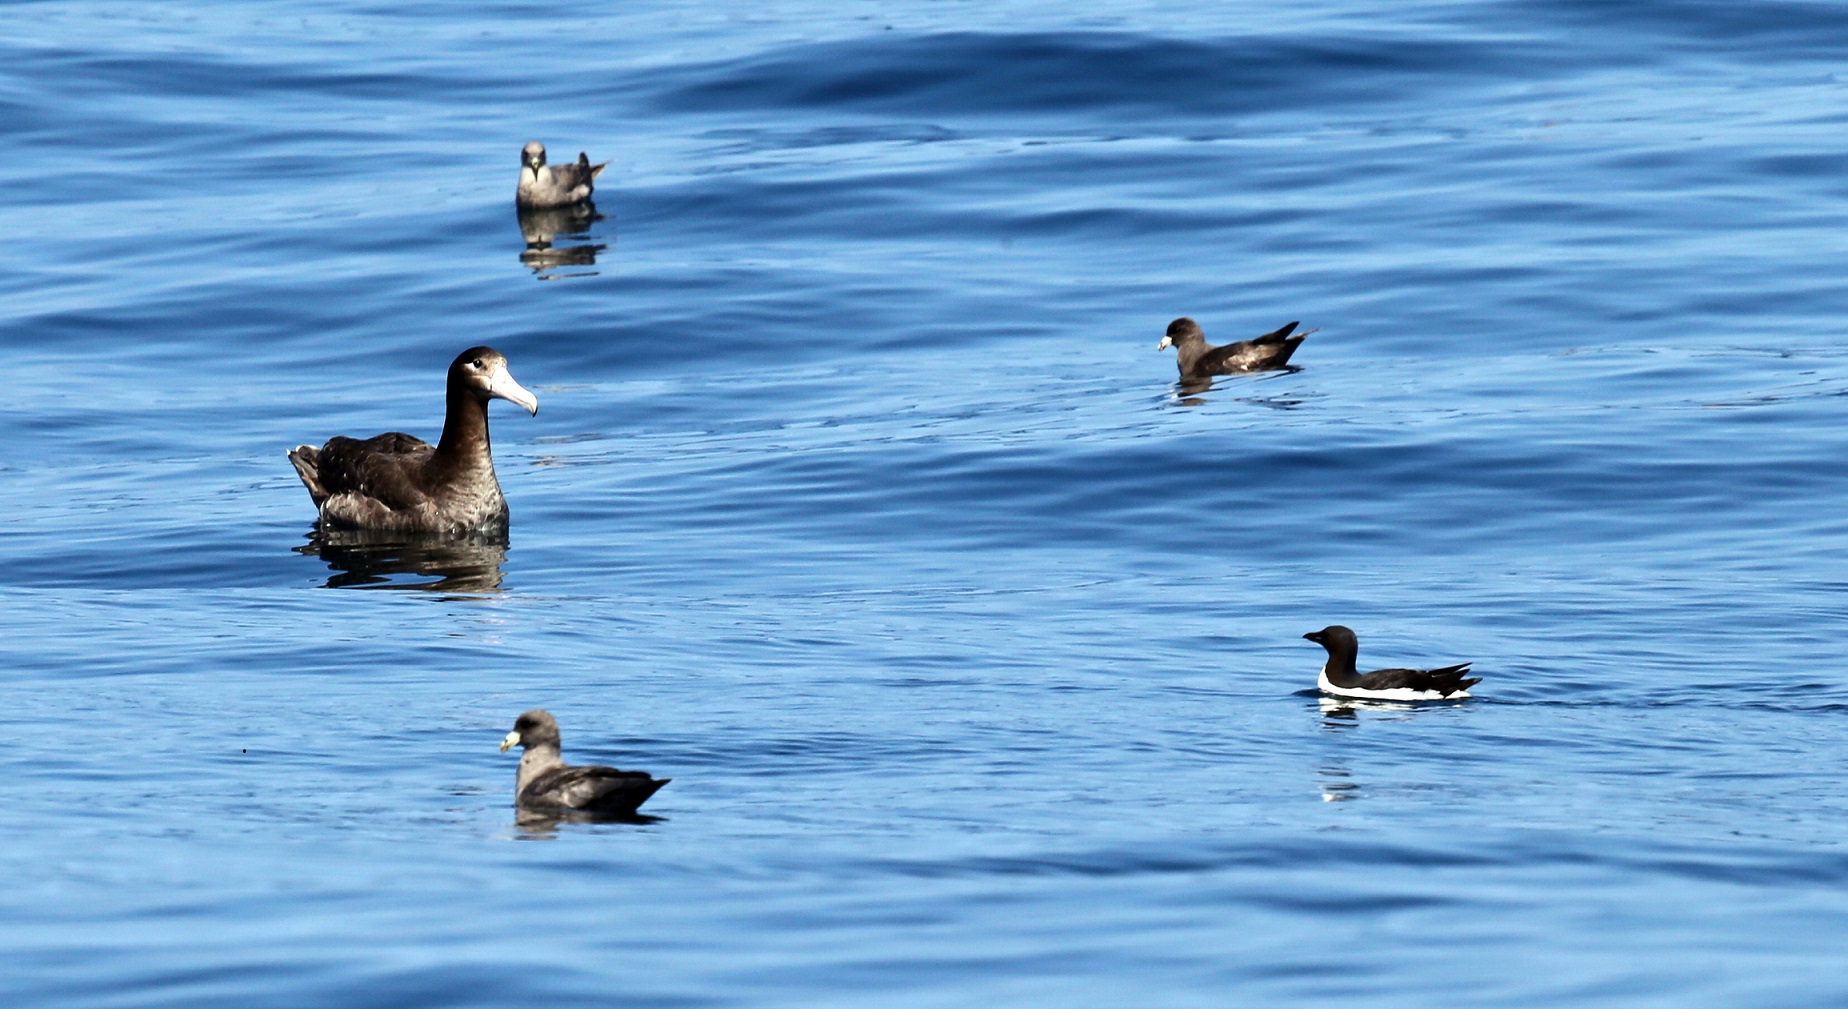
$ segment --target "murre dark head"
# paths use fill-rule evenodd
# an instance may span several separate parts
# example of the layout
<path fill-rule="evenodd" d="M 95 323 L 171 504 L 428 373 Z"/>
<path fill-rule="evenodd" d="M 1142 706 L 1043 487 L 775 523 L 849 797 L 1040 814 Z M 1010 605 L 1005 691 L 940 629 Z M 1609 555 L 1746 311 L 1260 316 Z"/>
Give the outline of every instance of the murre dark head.
<path fill-rule="evenodd" d="M 540 142 L 532 141 L 524 145 L 522 152 L 522 162 L 523 166 L 532 168 L 536 171 L 539 167 L 546 165 L 546 154 L 544 146 Z"/>
<path fill-rule="evenodd" d="M 1344 671 L 1353 672 L 1358 649 L 1357 636 L 1350 628 L 1340 625 L 1330 625 L 1321 630 L 1303 634 L 1304 638 L 1322 645 L 1329 653 L 1331 664 L 1337 664 L 1344 667 Z"/>
<path fill-rule="evenodd" d="M 1302 636 L 1306 639 L 1322 644 L 1326 647 L 1332 648 L 1337 647 L 1337 643 L 1351 649 L 1357 647 L 1357 636 L 1350 628 L 1340 625 L 1331 625 L 1321 630 L 1307 633 Z"/>

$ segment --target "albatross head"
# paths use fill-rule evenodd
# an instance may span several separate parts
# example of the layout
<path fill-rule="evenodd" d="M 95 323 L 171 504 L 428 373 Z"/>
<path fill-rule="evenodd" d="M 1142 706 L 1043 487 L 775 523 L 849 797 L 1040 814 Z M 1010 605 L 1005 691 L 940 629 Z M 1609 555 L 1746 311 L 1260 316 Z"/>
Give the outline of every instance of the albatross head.
<path fill-rule="evenodd" d="M 479 346 L 465 351 L 452 363 L 450 377 L 452 383 L 459 382 L 474 393 L 481 401 L 498 398 L 515 403 L 536 416 L 538 405 L 537 397 L 516 382 L 508 371 L 506 357 L 491 347 Z"/>

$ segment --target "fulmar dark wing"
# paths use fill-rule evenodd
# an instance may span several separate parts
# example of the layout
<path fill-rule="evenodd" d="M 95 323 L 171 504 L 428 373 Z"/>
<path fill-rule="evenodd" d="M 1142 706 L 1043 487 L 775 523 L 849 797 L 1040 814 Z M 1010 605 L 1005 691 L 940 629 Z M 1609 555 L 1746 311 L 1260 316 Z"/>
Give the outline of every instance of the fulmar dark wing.
<path fill-rule="evenodd" d="M 1299 325 L 1299 321 L 1292 321 L 1274 331 L 1255 338 L 1250 342 L 1256 344 L 1264 344 L 1281 342 Z"/>
<path fill-rule="evenodd" d="M 632 812 L 671 779 L 654 779 L 646 772 L 626 771 L 604 766 L 567 766 L 545 772 L 533 780 L 519 796 L 522 805 L 548 806 L 616 813 Z"/>
<path fill-rule="evenodd" d="M 1252 340 L 1233 343 L 1212 349 L 1205 354 L 1194 368 L 1223 374 L 1283 367 L 1307 335 L 1286 336 L 1298 324 L 1293 322 L 1280 329 Z"/>
<path fill-rule="evenodd" d="M 591 186 L 594 180 L 606 166 L 607 162 L 593 165 L 589 162 L 586 154 L 581 152 L 578 162 L 550 166 L 556 187 L 567 192 L 579 186 Z"/>
<path fill-rule="evenodd" d="M 577 166 L 570 163 L 550 166 L 553 185 L 557 190 L 568 193 L 584 183 Z"/>

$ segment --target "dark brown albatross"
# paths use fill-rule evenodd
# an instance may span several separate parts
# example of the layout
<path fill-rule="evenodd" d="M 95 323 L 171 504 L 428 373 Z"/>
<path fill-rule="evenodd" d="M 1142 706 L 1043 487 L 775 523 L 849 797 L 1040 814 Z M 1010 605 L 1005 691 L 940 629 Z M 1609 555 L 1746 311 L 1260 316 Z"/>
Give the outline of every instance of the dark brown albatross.
<path fill-rule="evenodd" d="M 436 447 L 402 432 L 389 432 L 364 440 L 335 436 L 319 449 L 304 444 L 287 453 L 319 511 L 323 526 L 411 533 L 454 533 L 501 529 L 508 523 L 508 510 L 493 469 L 486 404 L 494 397 L 511 401 L 537 414 L 538 400 L 510 376 L 504 355 L 484 345 L 462 352 L 448 368 L 446 417 L 441 438 Z"/>
<path fill-rule="evenodd" d="M 532 709 L 520 715 L 511 731 L 499 746 L 503 752 L 516 745 L 524 747 L 516 778 L 516 807 L 530 811 L 572 810 L 618 816 L 633 815 L 638 807 L 672 779 L 653 779 L 648 773 L 595 765 L 573 766 L 563 762 L 557 724 L 552 714 L 542 709 Z"/>
<path fill-rule="evenodd" d="M 1285 368 L 1293 353 L 1312 330 L 1291 336 L 1298 322 L 1293 321 L 1274 331 L 1252 339 L 1215 347 L 1206 342 L 1201 327 L 1191 318 L 1183 317 L 1172 321 L 1158 346 L 1158 350 L 1165 350 L 1171 346 L 1177 348 L 1177 362 L 1181 380 L 1188 382 L 1202 382 L 1215 376 Z"/>

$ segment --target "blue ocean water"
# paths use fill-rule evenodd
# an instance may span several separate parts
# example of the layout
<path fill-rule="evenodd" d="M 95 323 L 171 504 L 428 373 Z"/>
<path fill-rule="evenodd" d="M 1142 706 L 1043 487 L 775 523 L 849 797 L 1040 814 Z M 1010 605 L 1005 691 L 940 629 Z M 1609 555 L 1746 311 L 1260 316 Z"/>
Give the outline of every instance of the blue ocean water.
<path fill-rule="evenodd" d="M 0 246 L 0 631 L 10 739 L 0 761 L 0 995 L 16 1006 L 894 1005 L 1839 1006 L 1848 995 L 1848 803 L 1844 803 L 1848 406 L 1845 7 L 1809 2 L 773 3 L 732 11 L 643 2 L 605 13 L 544 6 L 71 2 L 11 4 L 0 17 L 0 221 L 14 240 Z M 319 549 L 288 447 L 395 429 L 435 438 L 448 359 L 472 343 L 498 346 L 543 408 L 491 410 L 509 541 L 420 550 Z M 495 747 L 520 710 L 553 710 L 569 757 L 672 776 L 642 824 L 520 825 L 510 808 L 514 759 Z M 1361 633 L 1363 666 L 1476 661 L 1477 697 L 1426 708 L 1329 706 L 1308 692 L 1323 654 L 1299 635 L 1338 621 Z M 1220 343 L 1303 320 L 1299 368 L 1183 391 L 1156 340 L 1183 313 Z M 521 218 L 511 205 L 521 143 L 608 161 L 593 215 Z"/>

